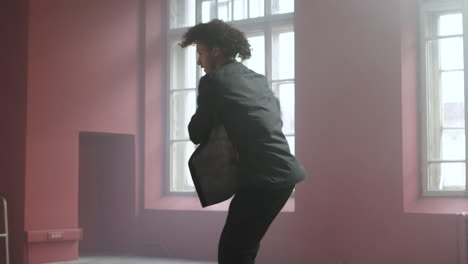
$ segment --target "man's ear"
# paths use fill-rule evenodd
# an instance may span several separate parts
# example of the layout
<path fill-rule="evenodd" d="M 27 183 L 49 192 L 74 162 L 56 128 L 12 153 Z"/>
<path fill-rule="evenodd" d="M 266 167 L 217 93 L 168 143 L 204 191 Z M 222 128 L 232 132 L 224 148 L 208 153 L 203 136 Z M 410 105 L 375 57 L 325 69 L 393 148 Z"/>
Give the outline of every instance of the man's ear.
<path fill-rule="evenodd" d="M 214 47 L 212 50 L 212 54 L 215 56 L 219 56 L 222 55 L 222 52 L 220 48 L 218 47 Z"/>

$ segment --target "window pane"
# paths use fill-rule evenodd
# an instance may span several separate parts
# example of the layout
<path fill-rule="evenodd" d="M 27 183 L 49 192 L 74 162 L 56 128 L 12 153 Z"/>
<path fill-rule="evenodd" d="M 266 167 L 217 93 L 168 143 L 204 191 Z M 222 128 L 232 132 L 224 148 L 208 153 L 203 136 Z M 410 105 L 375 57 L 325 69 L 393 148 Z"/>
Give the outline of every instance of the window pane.
<path fill-rule="evenodd" d="M 440 16 L 439 21 L 439 35 L 442 36 L 461 34 L 463 34 L 463 27 L 462 16 L 461 12 L 456 14 L 452 14 L 444 15 Z"/>
<path fill-rule="evenodd" d="M 290 150 L 293 155 L 295 154 L 295 136 L 289 136 L 285 138 L 287 139 L 289 146 Z"/>
<path fill-rule="evenodd" d="M 259 16 L 264 16 L 264 0 L 250 0 L 250 18 L 261 17 Z"/>
<path fill-rule="evenodd" d="M 294 39 L 294 32 L 284 32 L 273 36 L 273 65 L 273 77 L 275 80 L 288 79 L 293 79 L 295 74 L 295 67 L 294 58 L 295 54 Z"/>
<path fill-rule="evenodd" d="M 195 145 L 188 141 L 189 142 L 173 142 L 171 148 L 171 176 L 172 174 L 171 183 L 171 191 L 194 191 L 193 183 L 189 169 L 188 165 L 188 161 L 191 155 L 195 149 Z"/>
<path fill-rule="evenodd" d="M 441 70 L 446 70 L 463 69 L 464 65 L 463 60 L 463 38 L 459 37 L 455 38 L 450 38 L 438 40 L 439 44 L 440 60 L 440 64 Z"/>
<path fill-rule="evenodd" d="M 202 16 L 202 22 L 205 23 L 215 18 L 216 14 L 216 4 L 214 0 L 206 0 L 202 2 L 202 6 L 201 10 Z M 193 0 L 192 0 L 192 1 L 196 2 Z"/>
<path fill-rule="evenodd" d="M 294 12 L 294 0 L 271 0 L 272 2 L 272 13 L 274 14 L 287 13 Z"/>
<path fill-rule="evenodd" d="M 441 145 L 442 153 L 442 160 L 456 160 L 465 159 L 465 134 L 464 129 L 455 129 L 453 130 L 444 130 L 442 133 L 442 147 Z"/>
<path fill-rule="evenodd" d="M 456 72 L 441 72 L 441 80 L 442 98 L 441 98 L 443 109 L 443 127 L 464 127 L 465 122 L 464 117 L 464 71 L 458 71 Z"/>
<path fill-rule="evenodd" d="M 190 46 L 186 48 L 182 48 L 175 42 L 172 49 L 172 76 L 171 89 L 177 89 L 196 88 L 196 59 L 196 50 L 195 46 Z"/>
<path fill-rule="evenodd" d="M 238 20 L 247 19 L 248 17 L 247 0 L 234 0 L 234 20 Z"/>
<path fill-rule="evenodd" d="M 465 163 L 442 163 L 440 164 L 431 164 L 428 169 L 428 187 L 429 191 L 465 191 Z"/>
<path fill-rule="evenodd" d="M 218 18 L 224 21 L 228 21 L 232 20 L 232 4 L 231 0 L 218 0 Z"/>
<path fill-rule="evenodd" d="M 196 94 L 195 90 L 191 91 L 187 91 L 173 92 L 171 98 L 171 135 L 172 139 L 188 139 L 189 137 L 187 129 L 191 116 L 195 113 L 196 107 Z"/>
<path fill-rule="evenodd" d="M 251 46 L 252 51 L 252 55 L 250 59 L 244 61 L 243 63 L 249 68 L 258 73 L 265 75 L 265 40 L 264 36 L 257 36 L 253 37 L 249 37 L 248 40 Z"/>
<path fill-rule="evenodd" d="M 283 123 L 283 133 L 288 134 L 294 134 L 295 130 L 295 87 L 294 83 L 289 83 L 285 84 L 273 84 L 273 90 L 275 94 L 278 98 L 280 103 L 281 111 L 281 115 Z"/>
<path fill-rule="evenodd" d="M 171 28 L 186 27 L 195 25 L 195 0 L 172 0 L 171 3 Z"/>

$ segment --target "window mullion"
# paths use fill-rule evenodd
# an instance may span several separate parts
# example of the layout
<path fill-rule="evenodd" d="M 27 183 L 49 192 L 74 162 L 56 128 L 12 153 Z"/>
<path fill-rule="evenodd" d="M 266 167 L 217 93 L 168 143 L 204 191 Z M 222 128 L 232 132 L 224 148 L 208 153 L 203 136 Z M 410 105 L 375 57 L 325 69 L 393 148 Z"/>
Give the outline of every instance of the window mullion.
<path fill-rule="evenodd" d="M 230 0 L 231 4 L 231 19 L 229 20 L 234 21 L 234 7 L 235 9 L 234 5 L 235 1 L 234 0 Z"/>
<path fill-rule="evenodd" d="M 420 158 L 421 164 L 422 190 L 424 196 L 429 191 L 428 184 L 428 138 L 428 117 L 428 113 L 427 100 L 428 96 L 427 89 L 427 70 L 428 72 L 427 57 L 428 53 L 427 50 L 426 31 L 428 30 L 427 23 L 427 13 L 426 8 L 422 8 L 420 12 L 420 20 L 419 24 L 422 29 L 420 32 L 420 48 L 421 52 L 420 57 L 421 58 L 420 63 L 425 66 L 421 72 L 420 80 L 421 84 L 421 89 L 420 105 L 422 116 L 420 123 L 422 130 L 420 143 L 421 142 L 422 149 Z"/>
<path fill-rule="evenodd" d="M 294 83 L 295 81 L 295 79 L 293 78 L 289 78 L 291 79 L 278 79 L 272 80 L 272 83 Z"/>
<path fill-rule="evenodd" d="M 468 124 L 468 109 L 467 105 L 468 99 L 468 73 L 465 69 L 468 64 L 468 56 L 464 55 L 464 98 L 465 124 L 465 195 L 468 194 L 468 189 L 466 184 L 468 183 L 468 167 L 466 161 L 468 157 L 468 148 L 466 144 L 468 136 L 467 130 Z M 468 28 L 468 0 L 464 0 L 463 3 L 462 16 L 463 24 L 463 28 L 464 29 Z M 464 54 L 468 51 L 468 41 L 464 36 L 463 38 L 463 46 Z M 463 35 L 465 35 L 463 30 Z"/>
<path fill-rule="evenodd" d="M 200 23 L 202 20 L 202 10 L 201 8 L 202 4 L 202 0 L 196 0 L 196 24 Z M 198 80 L 201 78 L 200 73 L 200 72 L 198 69 L 198 64 L 192 66 L 196 68 L 195 74 L 196 72 L 196 80 Z M 198 85 L 197 83 L 196 93 L 198 94 Z M 198 54 L 196 54 L 196 58 L 198 62 Z"/>
<path fill-rule="evenodd" d="M 434 55 L 433 51 L 431 52 L 432 60 L 435 63 L 432 65 L 431 78 L 431 103 L 432 107 L 430 116 L 434 119 L 431 130 L 433 134 L 430 142 L 433 142 L 432 151 L 430 158 L 431 161 L 435 159 L 442 159 L 441 154 L 441 145 L 443 132 L 442 127 L 443 118 L 442 117 L 443 113 L 441 100 L 442 96 L 442 88 L 440 85 L 441 78 L 440 51 L 440 43 L 437 41 L 434 48 L 437 52 L 437 55 Z M 442 177 L 442 165 L 434 169 L 439 178 L 431 178 L 431 184 L 432 188 L 439 190 Z M 434 16 L 431 20 L 431 33 L 437 32 L 437 26 L 439 22 L 438 16 L 434 21 Z"/>
<path fill-rule="evenodd" d="M 265 75 L 268 81 L 268 83 L 272 84 L 272 79 L 273 79 L 272 75 L 273 69 L 272 63 L 273 65 L 273 60 L 272 39 L 272 32 L 271 23 L 267 22 L 264 30 L 265 38 L 265 64 L 266 68 L 265 71 Z"/>
<path fill-rule="evenodd" d="M 273 0 L 265 0 L 264 5 L 264 11 L 265 17 L 270 18 L 272 14 L 272 8 L 271 1 Z"/>
<path fill-rule="evenodd" d="M 264 29 L 265 39 L 265 67 L 266 65 L 265 74 L 269 84 L 271 85 L 271 89 L 273 89 L 273 83 L 272 85 L 273 75 L 273 47 L 272 42 L 273 34 L 271 18 L 271 0 L 265 0 L 264 5 L 264 9 L 265 25 Z"/>
<path fill-rule="evenodd" d="M 429 149 L 431 152 L 429 156 L 431 161 L 436 159 L 441 160 L 441 140 L 443 131 L 442 128 L 442 107 L 441 100 L 442 92 L 440 84 L 441 77 L 440 50 L 439 41 L 436 41 L 431 45 L 436 46 L 430 51 L 431 61 L 430 65 L 431 69 L 430 73 L 431 79 L 430 84 L 431 88 L 430 93 L 430 97 L 431 107 L 429 109 L 429 116 L 433 118 L 431 130 L 431 137 L 429 142 L 433 144 Z M 442 177 L 441 171 L 442 165 L 431 169 L 433 176 L 437 174 L 437 178 L 433 177 L 430 178 L 430 189 L 434 189 L 439 190 Z M 430 15 L 430 28 L 431 36 L 438 34 L 439 15 Z"/>
<path fill-rule="evenodd" d="M 200 23 L 202 20 L 201 8 L 202 4 L 202 0 L 196 0 L 196 24 Z"/>
<path fill-rule="evenodd" d="M 167 28 L 168 35 L 169 35 L 166 47 L 166 54 L 170 54 L 166 58 L 166 65 L 169 65 L 167 70 L 168 74 L 165 81 L 167 89 L 165 93 L 166 102 L 170 102 L 165 105 L 165 109 L 167 113 L 165 123 L 166 121 L 166 126 L 165 130 L 167 143 L 165 145 L 166 153 L 168 153 L 167 159 L 169 164 L 164 169 L 166 175 L 171 175 L 172 171 L 172 164 L 173 160 L 172 157 L 173 149 L 173 145 L 171 141 L 172 133 L 172 117 L 171 106 L 172 96 L 171 92 L 173 68 L 173 49 L 172 45 L 175 37 L 171 34 L 171 25 L 172 21 L 169 21 Z M 173 177 L 164 177 L 165 190 L 171 190 L 171 182 Z M 168 6 L 169 9 L 167 11 L 171 15 L 168 15 L 172 18 L 171 10 L 173 2 L 171 2 Z"/>
<path fill-rule="evenodd" d="M 448 39 L 452 38 L 463 37 L 463 34 L 457 34 L 459 35 L 455 35 L 439 36 L 430 36 L 426 37 L 426 40 L 437 40 Z"/>

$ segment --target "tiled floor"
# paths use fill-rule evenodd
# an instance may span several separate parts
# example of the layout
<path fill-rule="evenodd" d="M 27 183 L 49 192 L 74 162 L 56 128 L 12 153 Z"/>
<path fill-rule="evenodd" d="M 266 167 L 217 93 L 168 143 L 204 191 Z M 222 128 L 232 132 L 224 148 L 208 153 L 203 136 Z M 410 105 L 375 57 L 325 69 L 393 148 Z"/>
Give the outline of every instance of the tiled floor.
<path fill-rule="evenodd" d="M 48 263 L 51 264 L 216 264 L 216 262 L 209 262 L 195 261 L 181 260 L 167 259 L 157 258 L 137 257 L 133 257 L 115 256 L 111 257 L 107 256 L 93 256 L 91 257 L 80 257 L 80 259 L 75 261 L 60 262 Z"/>

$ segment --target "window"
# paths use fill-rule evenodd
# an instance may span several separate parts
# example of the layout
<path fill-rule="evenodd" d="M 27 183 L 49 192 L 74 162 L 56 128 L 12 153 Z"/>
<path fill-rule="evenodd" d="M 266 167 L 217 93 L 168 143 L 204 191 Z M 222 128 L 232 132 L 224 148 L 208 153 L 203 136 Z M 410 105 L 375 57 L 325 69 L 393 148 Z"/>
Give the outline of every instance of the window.
<path fill-rule="evenodd" d="M 438 1 L 432 0 L 421 1 L 421 43 L 422 47 L 421 60 L 421 126 L 422 138 L 421 145 L 422 149 L 421 154 L 422 160 L 421 164 L 423 195 L 428 196 L 464 196 L 468 194 L 466 186 L 467 169 L 466 162 L 466 123 L 465 114 L 467 110 L 465 103 L 467 96 L 467 72 L 463 69 L 466 62 L 464 55 L 467 45 L 463 29 L 468 17 L 463 7 L 467 0 Z"/>
<path fill-rule="evenodd" d="M 257 72 L 265 75 L 269 81 L 270 85 L 281 104 L 284 125 L 283 130 L 293 152 L 295 135 L 294 124 L 294 91 L 295 87 L 294 54 L 294 33 L 293 22 L 294 0 L 170 0 L 168 39 L 170 72 L 168 97 L 169 103 L 169 151 L 170 159 L 168 188 L 170 192 L 194 192 L 194 187 L 188 167 L 188 160 L 196 147 L 189 139 L 187 128 L 189 122 L 196 109 L 196 102 L 197 84 L 203 72 L 196 64 L 197 57 L 195 47 L 181 48 L 177 45 L 188 28 L 200 22 L 207 22 L 214 18 L 218 18 L 232 24 L 246 34 L 251 45 L 252 51 L 252 57 L 248 60 L 243 62 L 246 66 Z"/>

